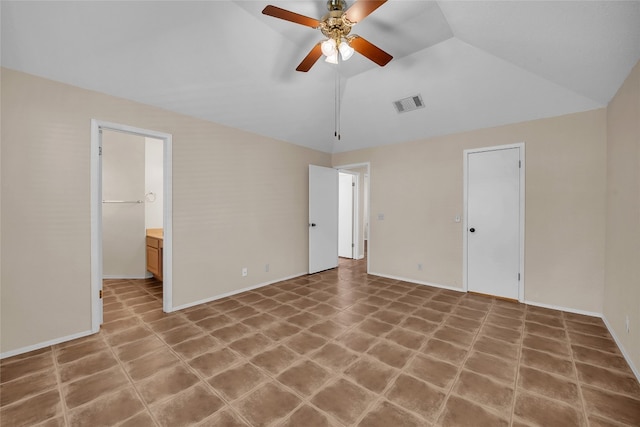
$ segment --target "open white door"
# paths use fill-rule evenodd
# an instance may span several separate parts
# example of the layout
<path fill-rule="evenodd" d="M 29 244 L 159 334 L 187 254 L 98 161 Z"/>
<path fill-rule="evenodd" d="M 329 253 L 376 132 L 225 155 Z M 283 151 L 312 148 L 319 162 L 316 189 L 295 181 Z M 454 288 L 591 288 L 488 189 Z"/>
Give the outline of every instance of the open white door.
<path fill-rule="evenodd" d="M 338 257 L 355 259 L 354 249 L 355 245 L 354 232 L 354 199 L 355 175 L 344 173 L 339 173 L 339 232 Z"/>
<path fill-rule="evenodd" d="M 338 171 L 331 168 L 309 165 L 309 274 L 337 267 L 338 263 Z"/>
<path fill-rule="evenodd" d="M 522 226 L 521 221 L 521 147 L 513 147 L 502 149 L 490 149 L 486 151 L 466 152 L 467 171 L 467 212 L 466 216 L 467 268 L 467 290 L 512 299 L 520 299 L 521 245 Z"/>

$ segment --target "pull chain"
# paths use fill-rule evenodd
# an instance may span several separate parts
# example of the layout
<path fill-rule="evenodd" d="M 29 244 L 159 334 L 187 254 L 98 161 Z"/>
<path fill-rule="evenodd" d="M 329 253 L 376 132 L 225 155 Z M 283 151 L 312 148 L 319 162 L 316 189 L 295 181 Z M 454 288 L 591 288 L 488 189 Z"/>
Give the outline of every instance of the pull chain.
<path fill-rule="evenodd" d="M 341 60 L 338 53 L 337 58 L 335 81 L 335 130 L 334 135 L 338 142 L 341 138 L 340 131 L 340 79 L 339 68 Z"/>

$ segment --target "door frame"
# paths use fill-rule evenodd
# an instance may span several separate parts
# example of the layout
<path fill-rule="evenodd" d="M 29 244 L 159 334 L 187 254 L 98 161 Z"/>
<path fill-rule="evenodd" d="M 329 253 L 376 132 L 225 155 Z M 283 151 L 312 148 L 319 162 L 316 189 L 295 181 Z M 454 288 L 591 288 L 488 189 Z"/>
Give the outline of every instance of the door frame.
<path fill-rule="evenodd" d="M 525 280 L 525 260 L 524 256 L 525 246 L 525 167 L 525 142 L 518 143 L 463 150 L 463 216 L 462 226 L 463 242 L 463 290 L 468 293 L 468 258 L 467 254 L 468 236 L 467 230 L 468 226 L 468 158 L 469 154 L 491 151 L 495 151 L 515 148 L 519 149 L 520 160 L 519 177 L 519 233 L 519 267 L 520 275 L 518 291 L 518 302 L 524 302 Z"/>
<path fill-rule="evenodd" d="M 339 174 L 343 174 L 352 176 L 352 181 L 355 185 L 352 186 L 352 242 L 352 255 L 351 259 L 355 260 L 360 259 L 358 255 L 360 247 L 359 242 L 360 238 L 359 227 L 360 227 L 359 220 L 359 191 L 360 173 L 342 169 L 338 169 Z"/>
<path fill-rule="evenodd" d="M 100 296 L 103 278 L 102 239 L 102 175 L 101 136 L 102 130 L 121 132 L 163 140 L 163 190 L 164 194 L 163 215 L 163 232 L 164 236 L 163 249 L 163 311 L 167 313 L 173 311 L 172 298 L 172 178 L 172 135 L 165 133 L 91 118 L 90 179 L 91 205 L 91 326 L 92 333 L 98 333 L 103 319 L 102 303 Z"/>
<path fill-rule="evenodd" d="M 367 205 L 367 211 L 370 217 L 371 213 L 370 205 L 371 205 L 371 162 L 362 162 L 360 163 L 347 164 L 334 166 L 335 169 L 342 172 L 348 173 L 350 169 L 366 168 L 364 175 L 369 177 L 369 185 L 367 189 L 369 193 L 365 198 Z M 366 235 L 368 236 L 367 243 L 367 274 L 370 270 L 370 257 L 372 245 L 372 238 L 370 228 L 370 218 L 365 218 L 363 216 L 363 219 L 367 225 L 367 231 Z M 358 212 L 358 219 L 360 208 L 359 197 L 356 196 L 355 199 Z M 359 192 L 360 176 L 359 174 L 356 184 L 356 188 Z M 358 238 L 356 242 L 356 248 L 359 248 L 360 237 L 358 233 Z M 361 259 L 356 254 L 356 259 Z"/>

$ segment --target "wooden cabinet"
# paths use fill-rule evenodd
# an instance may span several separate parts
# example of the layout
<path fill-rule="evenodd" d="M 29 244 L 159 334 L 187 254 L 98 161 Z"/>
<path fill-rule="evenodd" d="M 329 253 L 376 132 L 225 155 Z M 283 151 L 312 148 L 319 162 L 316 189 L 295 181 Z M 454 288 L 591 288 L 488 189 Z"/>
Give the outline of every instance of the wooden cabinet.
<path fill-rule="evenodd" d="M 153 276 L 160 280 L 164 279 L 163 278 L 163 267 L 162 263 L 163 255 L 163 239 L 161 238 L 147 235 L 146 240 L 146 252 L 147 270 L 153 274 Z"/>

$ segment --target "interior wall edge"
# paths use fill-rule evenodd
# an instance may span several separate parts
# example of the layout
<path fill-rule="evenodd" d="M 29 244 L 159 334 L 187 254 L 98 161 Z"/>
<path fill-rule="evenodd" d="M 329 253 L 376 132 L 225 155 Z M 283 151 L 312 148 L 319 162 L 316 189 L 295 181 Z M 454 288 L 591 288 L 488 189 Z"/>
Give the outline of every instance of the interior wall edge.
<path fill-rule="evenodd" d="M 0 353 L 0 360 L 37 350 L 50 346 L 56 345 L 62 343 L 84 337 L 94 334 L 91 330 L 87 330 L 69 335 L 38 343 Z"/>
<path fill-rule="evenodd" d="M 261 283 L 236 290 L 231 291 L 196 301 L 187 303 L 173 308 L 172 312 L 178 311 L 210 302 L 214 301 L 260 288 L 273 284 L 284 281 L 307 275 L 307 272 L 301 272 L 303 273 L 298 273 L 285 277 Z"/>
<path fill-rule="evenodd" d="M 617 345 L 620 351 L 627 362 L 630 368 L 636 377 L 636 378 L 640 383 L 640 368 L 636 367 L 631 356 L 624 346 L 622 342 L 618 337 L 615 332 L 615 330 L 607 319 L 607 317 L 602 313 L 601 317 L 607 329 L 613 338 Z"/>
<path fill-rule="evenodd" d="M 455 287 L 447 285 L 429 282 L 403 277 L 381 273 L 374 272 L 370 272 L 367 274 L 395 280 L 399 280 L 410 283 L 415 284 L 434 287 L 444 289 L 450 290 L 463 293 L 466 293 L 466 291 L 460 287 Z"/>

